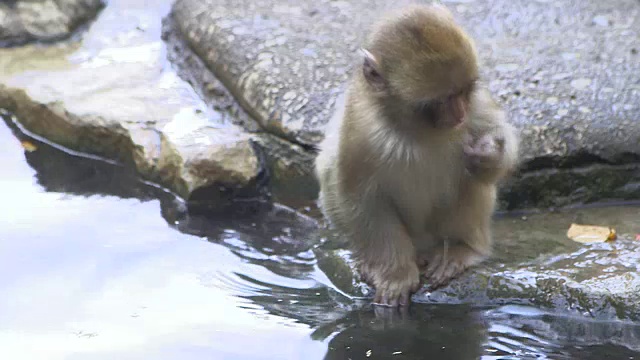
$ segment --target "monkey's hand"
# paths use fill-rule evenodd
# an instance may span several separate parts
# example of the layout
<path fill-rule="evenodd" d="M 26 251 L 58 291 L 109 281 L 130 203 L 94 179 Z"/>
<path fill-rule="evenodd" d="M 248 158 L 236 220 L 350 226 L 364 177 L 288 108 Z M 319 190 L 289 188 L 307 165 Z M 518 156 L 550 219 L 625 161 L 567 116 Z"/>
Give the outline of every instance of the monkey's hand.
<path fill-rule="evenodd" d="M 499 135 L 489 133 L 482 136 L 475 138 L 468 134 L 464 140 L 463 149 L 465 157 L 465 164 L 470 173 L 485 178 L 492 178 L 491 174 L 496 174 L 501 170 L 505 149 L 505 138 Z"/>
<path fill-rule="evenodd" d="M 420 285 L 420 273 L 415 261 L 402 266 L 396 266 L 392 269 L 385 269 L 363 268 L 363 274 L 372 284 L 376 290 L 373 304 L 377 305 L 393 307 L 409 305 L 410 297 L 413 292 L 417 291 Z"/>

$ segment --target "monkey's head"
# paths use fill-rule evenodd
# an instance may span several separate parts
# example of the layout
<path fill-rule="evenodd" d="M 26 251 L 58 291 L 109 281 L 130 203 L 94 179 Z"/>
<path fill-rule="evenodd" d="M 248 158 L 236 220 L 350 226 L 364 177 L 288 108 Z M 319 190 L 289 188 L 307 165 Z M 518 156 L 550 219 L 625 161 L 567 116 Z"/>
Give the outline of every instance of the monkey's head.
<path fill-rule="evenodd" d="M 475 83 L 478 77 L 478 68 L 476 54 L 473 42 L 455 22 L 450 12 L 441 5 L 416 5 L 404 9 L 385 19 L 374 28 L 363 52 L 364 56 L 362 72 L 368 89 L 374 98 L 380 101 L 383 109 L 392 112 L 393 118 L 443 129 L 456 128 L 466 120 Z"/>

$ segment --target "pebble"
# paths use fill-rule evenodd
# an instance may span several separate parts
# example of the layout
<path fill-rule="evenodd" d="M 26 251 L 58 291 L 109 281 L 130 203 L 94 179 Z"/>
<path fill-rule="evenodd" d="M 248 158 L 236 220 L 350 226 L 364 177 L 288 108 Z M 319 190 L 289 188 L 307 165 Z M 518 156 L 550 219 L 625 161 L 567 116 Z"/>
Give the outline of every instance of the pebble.
<path fill-rule="evenodd" d="M 496 66 L 495 68 L 497 71 L 504 72 L 509 72 L 517 70 L 520 66 L 517 64 L 511 63 L 507 63 L 509 64 L 501 64 Z"/>
<path fill-rule="evenodd" d="M 581 79 L 576 79 L 572 81 L 571 81 L 570 85 L 574 88 L 578 90 L 582 90 L 586 89 L 589 85 L 591 85 L 592 80 L 587 78 L 579 78 Z"/>
<path fill-rule="evenodd" d="M 610 21 L 608 17 L 604 15 L 598 15 L 593 18 L 593 23 L 599 26 L 601 26 L 606 27 L 610 25 Z"/>

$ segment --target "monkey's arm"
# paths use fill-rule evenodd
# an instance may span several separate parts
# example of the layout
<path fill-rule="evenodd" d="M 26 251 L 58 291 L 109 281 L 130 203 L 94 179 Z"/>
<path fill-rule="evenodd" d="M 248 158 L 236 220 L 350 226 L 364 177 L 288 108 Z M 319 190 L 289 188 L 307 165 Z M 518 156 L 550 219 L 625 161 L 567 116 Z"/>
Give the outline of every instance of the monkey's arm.
<path fill-rule="evenodd" d="M 478 88 L 472 100 L 471 116 L 467 137 L 463 143 L 465 162 L 471 176 L 484 183 L 495 183 L 515 169 L 518 157 L 519 140 L 514 127 L 508 123 L 505 113 L 492 98 L 487 88 Z"/>
<path fill-rule="evenodd" d="M 420 279 L 414 246 L 409 234 L 398 213 L 388 198 L 379 191 L 370 188 L 366 193 L 359 194 L 357 210 L 351 214 L 352 218 L 348 222 L 351 227 L 354 255 L 364 278 L 376 288 L 375 303 L 383 305 L 394 306 L 401 304 L 408 304 L 411 293 L 417 290 Z"/>

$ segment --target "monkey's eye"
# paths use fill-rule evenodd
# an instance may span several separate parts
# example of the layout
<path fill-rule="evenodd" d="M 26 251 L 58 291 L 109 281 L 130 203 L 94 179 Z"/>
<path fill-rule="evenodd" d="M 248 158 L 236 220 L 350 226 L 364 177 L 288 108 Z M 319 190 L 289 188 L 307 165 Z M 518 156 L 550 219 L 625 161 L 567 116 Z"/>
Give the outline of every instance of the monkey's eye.
<path fill-rule="evenodd" d="M 431 119 L 435 119 L 437 115 L 439 106 L 441 101 L 433 100 L 431 101 L 426 101 L 421 103 L 417 106 L 416 111 L 418 115 L 427 120 Z"/>
<path fill-rule="evenodd" d="M 468 96 L 474 91 L 475 91 L 477 84 L 477 80 L 475 80 L 471 82 L 471 84 L 463 90 L 462 94 L 466 96 Z"/>

